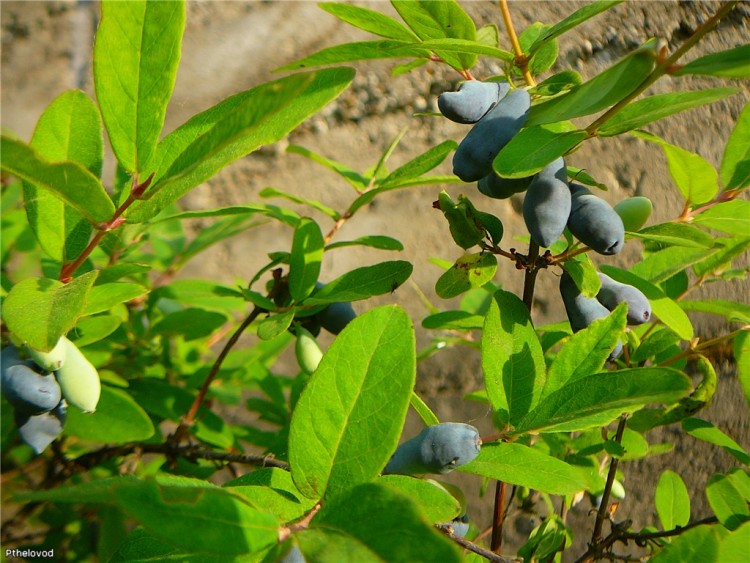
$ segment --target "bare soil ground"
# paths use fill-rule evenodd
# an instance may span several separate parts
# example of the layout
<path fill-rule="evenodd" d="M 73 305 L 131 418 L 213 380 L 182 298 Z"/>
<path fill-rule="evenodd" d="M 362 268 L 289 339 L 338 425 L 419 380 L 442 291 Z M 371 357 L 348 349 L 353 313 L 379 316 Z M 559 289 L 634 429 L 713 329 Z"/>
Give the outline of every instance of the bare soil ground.
<path fill-rule="evenodd" d="M 437 94 L 454 86 L 460 77 L 449 69 L 430 64 L 401 77 L 391 78 L 392 63 L 362 63 L 352 88 L 283 141 L 238 161 L 195 190 L 180 203 L 187 209 L 206 208 L 257 201 L 261 189 L 272 186 L 319 200 L 339 210 L 345 209 L 354 194 L 337 176 L 299 156 L 284 154 L 285 145 L 292 142 L 361 170 L 369 168 L 404 126 L 409 130 L 392 157 L 392 168 L 448 138 L 460 140 L 468 128 L 439 118 L 414 116 L 415 112 L 435 111 Z M 196 113 L 234 93 L 274 78 L 273 69 L 330 45 L 371 37 L 340 22 L 309 1 L 222 2 L 191 1 L 175 94 L 167 115 L 166 131 L 170 131 Z M 44 107 L 67 88 L 81 88 L 93 95 L 89 57 L 99 9 L 90 2 L 14 2 L 2 1 L 2 126 L 28 140 Z M 402 304 L 416 322 L 420 347 L 433 336 L 418 328 L 427 311 L 416 288 L 440 308 L 450 308 L 433 293 L 440 270 L 427 261 L 431 257 L 453 260 L 460 255 L 440 214 L 430 207 L 442 188 L 452 194 L 474 193 L 474 185 L 427 186 L 385 195 L 340 230 L 338 241 L 368 234 L 388 234 L 404 242 L 402 257 L 416 266 L 412 281 L 390 296 L 355 305 L 360 310 L 393 300 Z M 554 70 L 573 68 L 589 78 L 652 36 L 663 38 L 674 48 L 717 8 L 718 2 L 630 1 L 560 37 L 560 55 Z M 660 150 L 634 138 L 626 136 L 589 142 L 569 159 L 572 165 L 584 168 L 610 188 L 604 197 L 614 202 L 637 193 L 653 199 L 655 222 L 677 216 L 682 206 Z M 668 428 L 653 432 L 652 441 L 675 441 L 675 450 L 659 457 L 622 464 L 627 498 L 621 503 L 617 519 L 632 518 L 636 527 L 656 523 L 652 497 L 659 472 L 668 467 L 680 473 L 694 492 L 693 517 L 710 513 L 702 491 L 709 475 L 735 465 L 728 455 Z M 418 390 L 442 420 L 465 421 L 491 433 L 491 420 L 487 410 L 461 398 L 481 385 L 479 356 L 463 348 L 444 351 L 419 365 Z M 743 92 L 723 102 L 676 115 L 648 128 L 667 140 L 698 153 L 718 167 L 726 138 L 750 94 L 749 84 L 736 82 Z M 231 281 L 251 277 L 270 251 L 287 249 L 292 238 L 289 229 L 270 223 L 229 241 L 187 267 L 185 275 Z M 721 358 L 719 391 L 704 415 L 746 447 L 750 446 L 750 421 L 731 358 Z M 750 11 L 744 4 L 691 53 L 691 57 L 747 43 Z M 510 6 L 518 30 L 535 21 L 553 23 L 582 5 L 580 1 L 515 1 Z M 534 316 L 537 325 L 564 320 L 554 271 L 540 274 Z M 322 279 L 329 279 L 352 268 L 384 259 L 382 251 L 346 249 L 327 255 Z M 507 236 L 524 234 L 518 199 L 482 201 L 480 205 L 501 217 Z M 469 496 L 471 520 L 481 528 L 490 524 L 491 499 L 479 498 L 477 480 L 458 478 Z M 514 509 L 506 530 L 509 553 L 540 519 Z M 586 500 L 570 512 L 578 554 L 584 546 L 593 520 Z M 478 24 L 494 23 L 503 29 L 496 3 L 475 0 L 464 5 Z M 653 93 L 710 87 L 714 81 L 700 78 L 664 79 L 651 88 Z M 708 287 L 703 295 L 747 300 L 750 284 L 736 282 L 718 288 Z M 509 262 L 501 265 L 497 278 L 507 289 L 519 292 L 522 278 Z M 713 317 L 695 317 L 698 335 L 708 337 L 728 328 Z M 607 263 L 625 266 L 635 259 L 637 242 Z M 478 79 L 501 70 L 489 62 L 474 71 Z M 358 4 L 393 13 L 385 1 Z M 418 421 L 410 418 L 407 433 L 418 428 Z M 317 217 L 324 227 L 331 224 L 325 217 Z M 440 171 L 449 172 L 449 162 Z"/>

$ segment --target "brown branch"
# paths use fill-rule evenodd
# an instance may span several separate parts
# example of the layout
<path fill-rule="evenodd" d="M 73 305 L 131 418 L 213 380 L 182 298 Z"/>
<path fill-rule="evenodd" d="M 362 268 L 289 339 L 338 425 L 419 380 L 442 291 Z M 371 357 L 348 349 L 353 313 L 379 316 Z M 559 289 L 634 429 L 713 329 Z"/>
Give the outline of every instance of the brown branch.
<path fill-rule="evenodd" d="M 535 86 L 536 82 L 530 72 L 528 66 L 529 60 L 523 51 L 513 25 L 507 0 L 497 0 L 510 41 L 516 56 L 514 63 L 521 71 L 528 86 Z"/>
<path fill-rule="evenodd" d="M 448 524 L 437 524 L 435 527 L 446 535 L 460 546 L 495 563 L 517 563 L 521 561 L 521 559 L 515 558 L 509 558 L 503 557 L 476 544 L 454 533 L 452 525 Z"/>
<path fill-rule="evenodd" d="M 614 481 L 619 460 L 617 457 L 612 457 L 608 474 L 600 505 L 596 515 L 596 519 L 591 541 L 591 545 L 597 546 L 602 540 L 601 536 L 604 521 L 608 513 L 609 503 L 609 499 Z M 620 418 L 615 437 L 617 444 L 621 443 L 627 420 L 627 414 L 623 414 Z"/>

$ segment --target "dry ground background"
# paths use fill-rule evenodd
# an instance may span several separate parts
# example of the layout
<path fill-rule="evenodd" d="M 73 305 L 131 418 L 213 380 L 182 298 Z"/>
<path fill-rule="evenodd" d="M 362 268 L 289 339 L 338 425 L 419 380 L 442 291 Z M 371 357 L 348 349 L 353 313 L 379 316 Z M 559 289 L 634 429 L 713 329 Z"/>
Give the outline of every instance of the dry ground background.
<path fill-rule="evenodd" d="M 391 62 L 360 63 L 354 85 L 335 102 L 290 135 L 289 139 L 238 161 L 185 198 L 181 204 L 190 210 L 256 201 L 261 188 L 273 186 L 319 200 L 342 211 L 354 196 L 337 176 L 299 156 L 283 153 L 289 141 L 362 170 L 374 164 L 386 146 L 404 126 L 410 128 L 392 158 L 393 168 L 447 138 L 460 140 L 467 128 L 436 117 L 414 117 L 414 112 L 435 111 L 437 94 L 455 86 L 459 76 L 449 69 L 430 64 L 408 75 L 390 78 Z M 182 58 L 175 93 L 165 121 L 167 133 L 193 115 L 232 94 L 276 77 L 271 70 L 329 45 L 370 38 L 322 11 L 313 1 L 191 2 L 189 6 Z M 2 125 L 28 140 L 43 108 L 65 89 L 78 87 L 92 94 L 90 54 L 99 8 L 94 2 L 14 2 L 2 0 Z M 415 264 L 413 279 L 392 296 L 355 304 L 358 310 L 391 301 L 400 302 L 417 324 L 427 314 L 414 285 L 440 307 L 450 307 L 434 295 L 433 286 L 441 271 L 427 261 L 430 256 L 453 260 L 459 256 L 441 216 L 430 207 L 443 187 L 455 197 L 460 192 L 474 193 L 474 185 L 415 188 L 384 195 L 339 231 L 338 241 L 366 234 L 389 234 L 404 242 L 403 258 Z M 677 45 L 717 8 L 717 2 L 633 2 L 623 4 L 560 38 L 560 55 L 554 70 L 572 68 L 589 78 L 653 35 Z M 611 188 L 605 197 L 613 202 L 638 193 L 650 197 L 655 203 L 654 221 L 675 217 L 682 208 L 660 150 L 628 136 L 589 142 L 569 159 L 571 164 L 586 169 Z M 622 502 L 618 516 L 632 518 L 636 526 L 656 523 L 652 500 L 658 474 L 667 467 L 681 474 L 694 494 L 693 517 L 710 513 L 702 491 L 710 474 L 735 465 L 729 456 L 668 428 L 653 432 L 652 441 L 677 441 L 672 453 L 622 465 L 628 497 Z M 444 351 L 419 365 L 418 390 L 442 420 L 470 422 L 489 433 L 492 424 L 486 410 L 461 398 L 481 382 L 480 356 L 465 348 Z M 697 152 L 718 167 L 725 141 L 742 107 L 750 98 L 750 85 L 738 83 L 743 91 L 732 98 L 664 120 L 648 128 L 673 143 Z M 204 259 L 189 264 L 184 275 L 230 282 L 252 276 L 269 251 L 289 249 L 291 231 L 270 223 L 219 246 Z M 750 446 L 750 420 L 730 357 L 719 357 L 720 387 L 706 416 L 745 446 Z M 749 40 L 750 9 L 745 2 L 697 47 L 688 57 L 733 47 Z M 518 30 L 535 21 L 554 24 L 583 3 L 518 1 L 510 5 Z M 564 314 L 556 288 L 557 278 L 552 271 L 540 274 L 534 313 L 536 324 L 563 320 Z M 325 257 L 323 279 L 330 279 L 354 267 L 388 258 L 378 251 L 342 250 Z M 506 236 L 525 232 L 518 213 L 520 200 L 482 201 L 480 206 L 496 213 L 506 226 Z M 478 498 L 478 480 L 457 478 L 470 497 L 470 517 L 480 528 L 489 524 L 491 509 L 490 497 Z M 527 533 L 539 519 L 515 510 L 507 528 L 508 551 L 516 550 L 521 533 Z M 478 24 L 496 23 L 503 31 L 497 5 L 485 0 L 463 3 Z M 712 81 L 698 78 L 664 79 L 651 88 L 653 93 L 710 86 Z M 747 301 L 750 287 L 746 281 L 705 289 L 703 296 L 720 296 Z M 522 276 L 506 262 L 496 276 L 508 290 L 520 291 Z M 590 529 L 589 503 L 585 500 L 573 510 L 569 519 L 576 530 Z M 728 328 L 712 317 L 695 317 L 697 333 L 708 337 Z M 637 254 L 633 244 L 609 263 L 626 266 Z M 500 70 L 491 63 L 479 65 L 474 74 L 481 79 Z M 394 14 L 387 2 L 357 3 Z M 425 345 L 431 336 L 418 328 L 418 344 Z M 411 416 L 407 432 L 418 430 L 418 421 Z M 575 537 L 578 547 L 586 544 L 582 530 Z M 319 216 L 324 229 L 331 222 Z"/>

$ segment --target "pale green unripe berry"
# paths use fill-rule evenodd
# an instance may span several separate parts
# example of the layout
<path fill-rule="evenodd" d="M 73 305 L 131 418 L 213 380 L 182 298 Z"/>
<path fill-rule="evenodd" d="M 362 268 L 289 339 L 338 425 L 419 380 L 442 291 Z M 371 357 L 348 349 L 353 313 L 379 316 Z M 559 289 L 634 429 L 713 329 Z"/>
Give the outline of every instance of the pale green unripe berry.
<path fill-rule="evenodd" d="M 635 196 L 623 200 L 617 203 L 614 207 L 615 212 L 621 217 L 626 231 L 635 232 L 639 231 L 645 224 L 648 220 L 652 212 L 653 208 L 651 200 L 642 196 Z"/>
<path fill-rule="evenodd" d="M 46 371 L 55 371 L 60 369 L 64 364 L 66 356 L 66 352 L 68 347 L 66 343 L 67 339 L 65 336 L 62 336 L 51 350 L 47 352 L 41 351 L 28 347 L 28 351 L 31 358 L 37 365 Z"/>
<path fill-rule="evenodd" d="M 66 339 L 66 359 L 64 365 L 55 373 L 64 397 L 68 403 L 77 407 L 86 412 L 94 412 L 100 397 L 101 387 L 99 376 L 96 369 L 73 343 Z"/>
<path fill-rule="evenodd" d="M 295 345 L 295 351 L 298 363 L 301 369 L 308 374 L 312 374 L 317 368 L 323 356 L 323 353 L 314 336 L 309 331 L 299 326 L 296 329 L 297 338 Z"/>

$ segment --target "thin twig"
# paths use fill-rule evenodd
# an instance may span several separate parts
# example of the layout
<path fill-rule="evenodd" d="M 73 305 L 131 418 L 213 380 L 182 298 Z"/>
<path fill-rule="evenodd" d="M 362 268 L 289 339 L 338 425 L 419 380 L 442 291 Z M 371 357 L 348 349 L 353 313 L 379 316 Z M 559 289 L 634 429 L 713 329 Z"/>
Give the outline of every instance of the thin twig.
<path fill-rule="evenodd" d="M 438 529 L 449 537 L 455 542 L 464 548 L 494 563 L 517 563 L 521 561 L 521 559 L 515 558 L 509 558 L 503 557 L 476 544 L 454 533 L 453 528 L 450 524 L 437 524 L 436 527 Z"/>
<path fill-rule="evenodd" d="M 596 519 L 591 541 L 592 545 L 600 544 L 603 525 L 607 515 L 609 506 L 609 499 L 616 473 L 617 467 L 620 460 L 616 457 L 612 457 L 608 474 L 599 509 L 597 512 Z M 615 437 L 615 442 L 621 443 L 628 416 L 624 413 L 620 418 Z"/>

